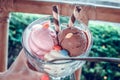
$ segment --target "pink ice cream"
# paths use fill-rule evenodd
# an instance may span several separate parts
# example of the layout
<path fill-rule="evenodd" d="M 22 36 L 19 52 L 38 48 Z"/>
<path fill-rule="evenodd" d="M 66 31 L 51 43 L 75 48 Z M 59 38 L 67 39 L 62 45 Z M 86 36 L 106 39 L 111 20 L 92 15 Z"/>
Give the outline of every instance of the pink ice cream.
<path fill-rule="evenodd" d="M 32 53 L 36 54 L 37 55 L 41 58 L 43 58 L 45 54 L 49 53 L 57 43 L 55 42 L 57 42 L 56 39 L 56 35 L 54 31 L 50 29 L 49 28 L 49 24 L 50 26 L 49 22 L 44 22 L 44 23 L 36 25 L 35 24 L 30 34 L 28 43 Z"/>

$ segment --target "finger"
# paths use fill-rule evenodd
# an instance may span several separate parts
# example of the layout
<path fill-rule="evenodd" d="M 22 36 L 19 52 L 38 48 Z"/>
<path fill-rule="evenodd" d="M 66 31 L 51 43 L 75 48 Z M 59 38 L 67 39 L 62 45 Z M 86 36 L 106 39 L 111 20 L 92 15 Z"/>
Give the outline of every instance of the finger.
<path fill-rule="evenodd" d="M 75 76 L 75 80 L 80 80 L 80 79 L 82 68 L 78 69 L 77 69 L 74 74 Z"/>
<path fill-rule="evenodd" d="M 20 71 L 21 69 L 22 68 L 28 65 L 26 63 L 27 61 L 26 56 L 25 55 L 23 49 L 22 49 L 16 59 L 10 67 L 9 70 Z"/>

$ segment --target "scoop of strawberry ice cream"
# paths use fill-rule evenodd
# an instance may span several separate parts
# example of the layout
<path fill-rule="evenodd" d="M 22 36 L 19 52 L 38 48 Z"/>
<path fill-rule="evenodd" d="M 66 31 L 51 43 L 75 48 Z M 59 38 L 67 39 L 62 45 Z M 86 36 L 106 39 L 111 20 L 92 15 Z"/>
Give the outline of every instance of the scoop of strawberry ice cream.
<path fill-rule="evenodd" d="M 48 21 L 46 22 L 45 22 L 41 24 L 34 25 L 32 30 L 29 36 L 29 40 L 28 43 L 30 48 L 32 52 L 33 53 L 37 55 L 39 56 L 37 57 L 43 58 L 44 55 L 50 52 L 57 43 L 56 39 L 56 35 L 54 31 L 49 28 L 50 24 Z"/>

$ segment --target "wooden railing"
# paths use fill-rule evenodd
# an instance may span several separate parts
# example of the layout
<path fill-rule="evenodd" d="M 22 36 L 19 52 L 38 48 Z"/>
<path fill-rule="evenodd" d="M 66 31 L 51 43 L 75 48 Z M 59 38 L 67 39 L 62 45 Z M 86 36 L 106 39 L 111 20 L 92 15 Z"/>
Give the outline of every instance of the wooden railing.
<path fill-rule="evenodd" d="M 70 16 L 73 11 L 73 9 L 75 5 L 73 4 L 64 3 L 54 2 L 46 2 L 38 0 L 30 0 L 32 1 L 28 0 L 0 0 L 0 70 L 1 72 L 6 70 L 7 68 L 7 62 L 8 46 L 8 31 L 9 13 L 12 12 L 20 12 L 29 13 L 46 14 L 52 14 L 52 8 L 50 8 L 54 5 L 58 5 L 60 9 L 60 14 L 63 15 Z M 101 20 L 103 21 L 118 22 L 119 24 L 120 20 L 120 9 L 118 8 L 112 8 L 108 7 L 96 6 L 87 5 L 79 4 L 82 8 L 83 10 L 81 14 L 80 15 L 79 19 L 83 21 L 83 22 L 87 24 L 89 20 Z"/>

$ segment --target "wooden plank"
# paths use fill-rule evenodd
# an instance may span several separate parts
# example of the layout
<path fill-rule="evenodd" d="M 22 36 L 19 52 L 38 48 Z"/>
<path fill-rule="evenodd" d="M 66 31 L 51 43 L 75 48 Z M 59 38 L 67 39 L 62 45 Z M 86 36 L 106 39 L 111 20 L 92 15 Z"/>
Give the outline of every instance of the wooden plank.
<path fill-rule="evenodd" d="M 5 22 L 3 21 L 4 22 L 0 22 L 0 72 L 2 72 L 6 70 L 7 70 L 7 60 L 8 46 L 8 28 L 6 20 Z M 1 19 L 1 18 L 0 17 L 0 19 Z"/>
<path fill-rule="evenodd" d="M 2 72 L 6 70 L 7 70 L 7 64 L 8 50 L 8 21 L 9 11 L 7 7 L 9 7 L 7 2 L 9 1 L 5 0 L 0 0 L 0 72 Z"/>
<path fill-rule="evenodd" d="M 12 11 L 17 12 L 33 13 L 42 14 L 51 14 L 52 16 L 52 6 L 54 5 L 58 5 L 60 8 L 60 13 L 61 15 L 65 15 L 70 16 L 72 14 L 73 10 L 73 9 L 75 5 L 74 5 L 63 3 L 48 2 L 36 1 L 26 1 L 28 0 L 23 1 L 19 0 L 15 0 L 14 5 L 14 9 L 13 7 Z M 116 22 L 120 22 L 120 9 L 111 8 L 103 7 L 99 7 L 85 6 L 81 5 L 82 8 L 86 10 L 87 10 L 86 13 L 87 18 L 90 20 L 100 20 L 105 21 Z"/>
<path fill-rule="evenodd" d="M 109 21 L 114 22 L 118 22 L 119 24 L 120 20 L 120 9 L 107 8 L 97 7 L 96 12 L 97 12 L 96 15 L 97 15 L 96 19 L 98 20 Z"/>

